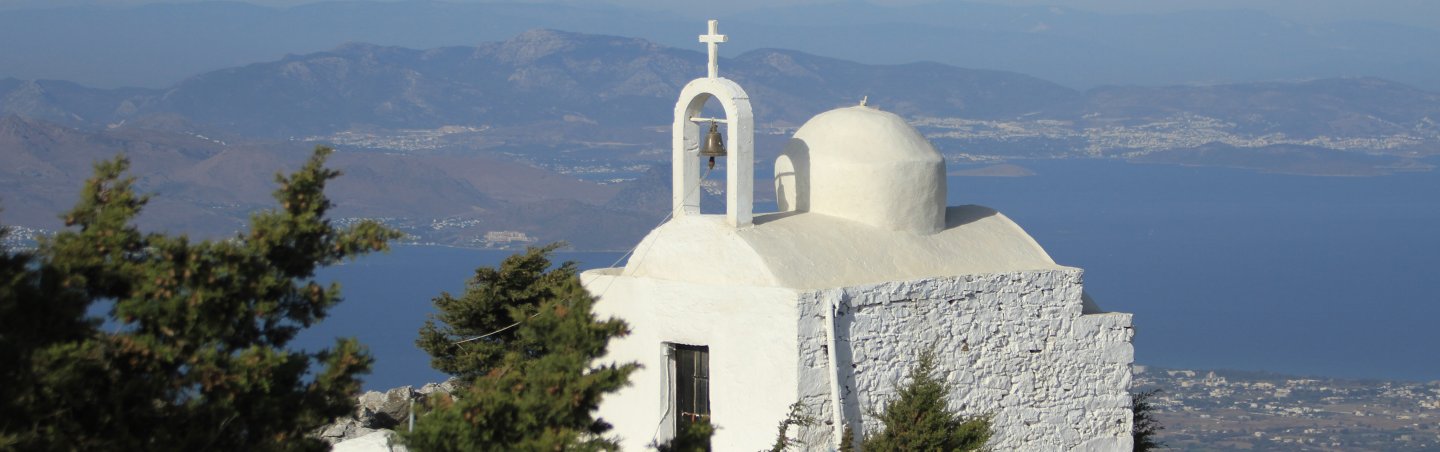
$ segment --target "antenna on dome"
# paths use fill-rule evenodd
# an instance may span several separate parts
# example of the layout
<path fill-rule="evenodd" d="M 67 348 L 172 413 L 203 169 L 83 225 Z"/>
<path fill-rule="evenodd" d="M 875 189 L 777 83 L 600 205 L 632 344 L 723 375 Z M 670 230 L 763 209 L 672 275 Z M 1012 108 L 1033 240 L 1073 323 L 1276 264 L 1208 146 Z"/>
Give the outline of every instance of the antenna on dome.
<path fill-rule="evenodd" d="M 867 106 L 868 104 L 868 95 L 864 95 L 866 96 L 863 96 L 859 103 L 859 106 Z"/>

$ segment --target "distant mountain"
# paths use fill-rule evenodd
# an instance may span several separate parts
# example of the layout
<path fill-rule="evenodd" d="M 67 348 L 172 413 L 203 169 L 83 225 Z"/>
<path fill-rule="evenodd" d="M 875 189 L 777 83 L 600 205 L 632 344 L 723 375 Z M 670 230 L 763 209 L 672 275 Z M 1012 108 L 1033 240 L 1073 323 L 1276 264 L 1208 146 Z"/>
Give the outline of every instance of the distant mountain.
<path fill-rule="evenodd" d="M 94 162 L 124 153 L 142 173 L 137 185 L 146 191 L 172 187 L 182 178 L 180 174 L 186 166 L 221 153 L 224 148 L 217 143 L 195 137 L 162 132 L 128 130 L 106 131 L 89 131 L 11 114 L 0 117 L 0 208 L 0 223 L 53 229 L 60 226 L 59 214 L 76 202 L 82 182 L 91 175 Z M 236 220 L 220 215 L 213 209 L 193 209 L 173 196 L 158 201 L 140 221 L 148 225 L 169 225 L 184 224 L 197 229 L 232 230 Z"/>
<path fill-rule="evenodd" d="M 856 2 L 838 2 L 819 8 L 806 4 L 754 11 L 733 17 L 732 33 L 754 41 L 870 63 L 898 63 L 929 60 L 964 66 L 993 68 L 1031 74 L 1069 86 L 1083 88 L 1105 85 L 1159 85 L 1201 83 L 1229 83 L 1281 79 L 1377 76 L 1440 91 L 1440 46 L 1440 30 L 1375 22 L 1351 22 L 1311 25 L 1293 22 L 1252 10 L 1202 10 L 1157 14 L 1103 14 L 1061 6 L 1006 5 L 958 1 L 944 1 L 895 6 Z"/>
<path fill-rule="evenodd" d="M 65 82 L 0 80 L 0 110 L 67 124 L 124 124 L 214 136 L 301 138 L 359 129 L 431 129 L 449 125 L 490 127 L 490 137 L 514 145 L 573 143 L 582 140 L 620 142 L 640 146 L 656 138 L 641 128 L 664 126 L 679 87 L 703 71 L 704 54 L 638 39 L 534 29 L 502 42 L 421 50 L 353 43 L 332 50 L 204 73 L 163 90 L 93 89 Z M 1396 144 L 1304 144 L 1373 151 L 1416 147 L 1440 138 L 1440 94 L 1373 77 L 1152 87 L 1108 86 L 1080 92 L 1044 80 L 1012 72 L 958 68 L 937 63 L 869 65 L 787 50 L 759 49 L 721 62 L 723 75 L 741 82 L 755 100 L 757 120 L 764 126 L 795 127 L 816 113 L 869 96 L 872 104 L 908 117 L 1013 122 L 1023 129 L 1040 120 L 1062 121 L 1070 135 L 1043 144 L 1005 139 L 1031 149 L 1064 149 L 1095 146 L 1093 128 L 1171 124 L 1183 117 L 1208 121 L 1233 144 L 1273 139 L 1374 140 L 1397 139 Z M 1102 148 L 1189 148 L 1203 143 L 1145 145 L 1142 139 L 1132 144 L 1101 142 Z M 965 130 L 933 130 L 937 136 L 965 136 Z"/>
<path fill-rule="evenodd" d="M 7 114 L 0 119 L 0 224 L 59 229 L 59 214 L 76 202 L 81 183 L 91 175 L 94 162 L 123 154 L 131 160 L 138 190 L 155 195 L 138 221 L 146 229 L 185 232 L 203 237 L 225 237 L 239 229 L 252 211 L 273 207 L 274 174 L 298 169 L 311 145 L 302 143 L 228 144 L 204 137 L 128 127 L 88 130 Z M 382 218 L 421 241 L 484 247 L 486 233 L 497 230 L 525 231 L 533 240 L 567 240 L 584 249 L 604 249 L 635 241 L 654 221 L 646 214 L 603 207 L 619 189 L 587 182 L 521 164 L 482 156 L 425 155 L 413 156 L 360 152 L 339 152 L 330 159 L 330 166 L 345 173 L 326 192 L 336 202 L 335 217 Z"/>
<path fill-rule="evenodd" d="M 448 124 L 513 125 L 570 118 L 595 121 L 607 126 L 664 125 L 676 91 L 703 70 L 704 56 L 698 52 L 665 47 L 644 40 L 535 29 L 504 42 L 421 50 L 351 43 L 334 50 L 206 73 L 188 79 L 163 92 L 143 112 L 172 112 L 193 121 L 252 135 L 284 136 L 328 133 L 358 125 L 386 128 L 436 127 Z M 744 84 L 758 100 L 755 112 L 762 122 L 796 124 L 839 103 L 857 102 L 863 95 L 900 113 L 983 118 L 1009 118 L 1061 102 L 1079 100 L 1078 92 L 1022 74 L 965 69 L 930 63 L 889 66 L 867 65 L 789 51 L 768 49 L 753 51 L 723 62 L 725 75 Z"/>
<path fill-rule="evenodd" d="M 871 64 L 902 64 L 922 61 L 1023 72 L 1081 89 L 1108 84 L 1157 85 L 1362 76 L 1376 76 L 1438 91 L 1440 83 L 1440 29 L 1372 22 L 1302 24 L 1247 10 L 1193 11 L 1162 14 L 1104 14 L 1063 7 L 1000 5 L 980 2 L 946 1 L 881 6 L 858 0 L 765 8 L 719 17 L 733 41 L 724 47 L 726 57 L 765 47 L 784 48 Z M 417 48 L 464 46 L 505 39 L 535 27 L 637 37 L 692 50 L 703 26 L 699 20 L 675 14 L 581 2 L 333 1 L 279 9 L 226 0 L 122 6 L 35 7 L 0 11 L 0 66 L 0 76 L 27 79 L 63 79 L 100 87 L 135 86 L 160 88 L 196 73 L 330 49 L 349 41 Z M 1425 12 L 1433 7 L 1411 6 Z"/>
<path fill-rule="evenodd" d="M 0 46 L 0 76 L 34 79 L 66 79 L 101 87 L 136 86 L 155 88 L 167 86 L 193 74 L 279 58 L 287 54 L 309 53 L 333 48 L 348 42 L 369 42 L 417 48 L 469 45 L 506 39 L 531 28 L 552 28 L 623 35 L 626 30 L 652 30 L 665 37 L 664 29 L 672 27 L 675 38 L 692 37 L 695 23 L 674 18 L 607 6 L 543 4 L 530 2 L 368 1 L 338 1 L 306 4 L 287 8 L 269 7 L 236 1 L 205 1 L 177 3 L 154 3 L 138 6 L 74 6 L 0 11 L 0 42 L 26 44 Z"/>
<path fill-rule="evenodd" d="M 254 135 L 280 136 L 328 133 L 358 125 L 386 128 L 436 127 L 448 124 L 519 124 L 573 117 L 595 118 L 613 124 L 661 123 L 644 115 L 658 111 L 663 92 L 677 90 L 697 68 L 694 53 L 661 47 L 638 39 L 576 35 L 551 31 L 532 31 L 500 43 L 421 50 L 350 43 L 332 51 L 288 57 L 278 61 L 210 72 L 192 77 L 167 90 L 155 101 L 153 111 L 175 113 L 192 120 Z"/>
<path fill-rule="evenodd" d="M 82 86 L 73 82 L 52 80 L 20 80 L 8 78 L 0 80 L 0 115 L 17 115 L 67 124 L 104 124 L 124 116 L 133 115 L 139 111 L 142 103 L 153 97 L 154 91 L 142 89 L 97 89 Z"/>
<path fill-rule="evenodd" d="M 905 116 L 938 116 L 983 119 L 1011 119 L 1040 112 L 1049 108 L 1075 104 L 1082 100 L 1081 93 L 1054 83 L 1014 72 L 968 69 L 930 62 L 895 65 L 868 65 L 784 50 L 762 49 L 741 54 L 726 68 L 727 76 L 744 85 L 756 102 L 758 116 L 774 108 L 774 113 L 762 118 L 767 121 L 787 121 L 797 125 L 824 110 L 858 101 L 865 96 L 875 105 Z"/>

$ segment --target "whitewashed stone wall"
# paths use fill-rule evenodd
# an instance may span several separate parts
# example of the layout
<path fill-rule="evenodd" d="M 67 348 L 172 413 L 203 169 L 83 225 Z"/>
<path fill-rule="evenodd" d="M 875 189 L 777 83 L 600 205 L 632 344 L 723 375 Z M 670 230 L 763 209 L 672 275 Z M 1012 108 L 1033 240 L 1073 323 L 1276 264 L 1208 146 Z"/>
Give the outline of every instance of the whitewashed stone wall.
<path fill-rule="evenodd" d="M 801 439 L 811 448 L 828 448 L 833 434 L 828 357 L 825 308 L 836 305 L 837 362 L 839 366 L 845 418 L 859 433 L 877 430 L 879 422 L 862 413 L 879 410 L 894 394 L 921 351 L 933 345 L 941 357 L 943 378 L 953 385 L 950 407 L 968 414 L 993 414 L 994 436 L 990 444 L 996 450 L 1131 450 L 1131 420 L 1129 388 L 1133 358 L 1131 315 L 1122 313 L 1082 314 L 1082 272 L 1079 268 L 929 279 L 815 291 L 802 294 L 798 304 L 800 398 L 822 422 L 801 432 Z M 853 422 L 863 418 L 863 429 Z"/>

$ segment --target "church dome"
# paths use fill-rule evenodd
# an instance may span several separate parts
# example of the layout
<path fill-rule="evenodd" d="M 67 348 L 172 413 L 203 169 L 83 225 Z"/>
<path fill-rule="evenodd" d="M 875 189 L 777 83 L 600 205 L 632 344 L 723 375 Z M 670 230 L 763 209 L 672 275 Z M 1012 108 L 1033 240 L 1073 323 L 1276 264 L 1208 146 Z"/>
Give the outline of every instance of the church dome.
<path fill-rule="evenodd" d="M 843 218 L 885 229 L 925 234 L 935 233 L 945 227 L 946 203 L 946 183 L 944 159 L 925 138 L 898 115 L 864 105 L 828 111 L 814 117 L 799 128 L 775 163 L 775 178 L 777 201 L 781 211 L 805 211 Z"/>

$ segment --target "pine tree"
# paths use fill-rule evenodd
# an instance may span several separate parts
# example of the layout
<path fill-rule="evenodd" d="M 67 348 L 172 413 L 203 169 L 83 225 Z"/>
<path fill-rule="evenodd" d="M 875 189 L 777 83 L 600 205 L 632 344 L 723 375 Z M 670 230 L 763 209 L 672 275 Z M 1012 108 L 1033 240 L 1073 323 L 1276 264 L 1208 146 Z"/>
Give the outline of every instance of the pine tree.
<path fill-rule="evenodd" d="M 276 176 L 281 187 L 274 195 L 283 208 L 251 215 L 249 231 L 230 240 L 191 242 L 187 237 L 140 232 L 132 223 L 149 198 L 135 192 L 124 156 L 96 164 L 96 175 L 84 185 L 79 203 L 63 218 L 70 228 L 42 241 L 35 252 L 0 257 L 0 391 L 0 447 L 27 450 L 326 450 L 325 444 L 304 434 L 353 408 L 353 398 L 372 359 L 354 339 L 338 340 L 334 347 L 310 353 L 286 348 L 298 332 L 320 320 L 340 299 L 338 285 L 323 286 L 312 280 L 317 267 L 385 248 L 399 234 L 370 221 L 339 229 L 324 218 L 332 203 L 322 194 L 326 182 L 339 174 L 322 166 L 330 150 L 319 147 L 302 169 L 287 177 Z"/>
<path fill-rule="evenodd" d="M 909 371 L 909 383 L 898 390 L 898 397 L 886 404 L 882 412 L 873 414 L 884 424 L 884 430 L 877 434 L 869 436 L 862 442 L 862 449 L 868 451 L 957 451 L 980 450 L 991 436 L 989 417 L 968 418 L 949 410 L 947 406 L 950 390 L 946 383 L 935 375 L 939 364 L 936 352 L 931 348 L 921 354 L 916 364 Z"/>
<path fill-rule="evenodd" d="M 428 404 L 428 412 L 419 416 L 415 431 L 402 435 L 408 447 L 419 451 L 616 450 L 619 445 L 604 436 L 611 426 L 593 415 L 603 396 L 627 385 L 628 376 L 638 365 L 592 365 L 593 361 L 603 356 L 609 340 L 629 333 L 622 320 L 597 320 L 590 310 L 595 300 L 580 284 L 574 263 L 566 262 L 552 269 L 549 255 L 559 244 L 527 250 L 504 260 L 498 268 L 480 267 L 459 299 L 445 293 L 433 300 L 439 312 L 422 327 L 417 344 L 431 355 L 433 367 L 460 378 L 463 386 L 454 399 L 439 399 Z"/>
<path fill-rule="evenodd" d="M 1164 427 L 1154 416 L 1155 405 L 1150 401 L 1162 391 L 1157 388 L 1133 394 L 1132 399 L 1132 424 L 1133 452 L 1146 452 L 1163 448 L 1164 444 L 1155 438 Z"/>

